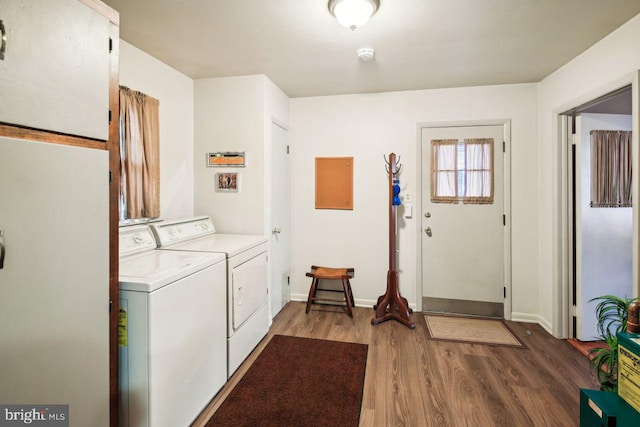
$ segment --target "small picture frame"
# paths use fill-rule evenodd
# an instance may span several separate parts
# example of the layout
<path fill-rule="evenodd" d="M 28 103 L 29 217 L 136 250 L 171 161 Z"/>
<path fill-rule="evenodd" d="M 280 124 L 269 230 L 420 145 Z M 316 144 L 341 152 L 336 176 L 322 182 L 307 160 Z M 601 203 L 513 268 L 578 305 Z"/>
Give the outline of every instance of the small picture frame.
<path fill-rule="evenodd" d="M 207 167 L 245 167 L 245 152 L 214 152 L 210 153 L 207 153 Z"/>
<path fill-rule="evenodd" d="M 216 192 L 239 192 L 239 181 L 238 183 L 239 174 L 236 172 L 230 172 L 224 173 L 220 172 L 215 174 L 215 188 Z"/>

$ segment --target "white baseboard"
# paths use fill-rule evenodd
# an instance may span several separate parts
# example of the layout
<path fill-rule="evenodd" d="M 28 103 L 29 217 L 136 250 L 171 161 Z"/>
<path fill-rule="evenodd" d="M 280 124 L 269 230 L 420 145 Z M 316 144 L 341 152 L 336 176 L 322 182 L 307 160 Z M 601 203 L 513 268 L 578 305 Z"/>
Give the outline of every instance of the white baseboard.
<path fill-rule="evenodd" d="M 377 304 L 377 300 L 359 299 L 355 299 L 355 307 L 362 307 L 369 308 L 373 309 L 373 306 Z M 290 301 L 302 302 L 306 302 L 309 294 L 295 294 L 291 293 L 290 296 Z M 414 303 L 409 303 L 409 308 L 414 311 L 417 309 L 417 305 Z"/>
<path fill-rule="evenodd" d="M 553 336 L 552 330 L 552 326 L 547 320 L 542 317 L 538 315 L 527 313 L 522 313 L 512 312 L 511 319 L 513 321 L 529 323 L 537 323 L 551 335 Z"/>
<path fill-rule="evenodd" d="M 547 320 L 540 316 L 535 314 L 512 312 L 511 315 L 511 320 L 514 321 L 528 323 L 537 323 L 551 335 L 553 335 L 551 325 Z M 372 308 L 377 302 L 377 300 L 359 299 L 355 299 L 355 306 L 358 307 Z M 290 296 L 290 301 L 301 302 L 306 302 L 309 294 L 291 294 Z M 410 303 L 409 306 L 412 310 L 417 311 L 417 304 L 413 303 Z"/>

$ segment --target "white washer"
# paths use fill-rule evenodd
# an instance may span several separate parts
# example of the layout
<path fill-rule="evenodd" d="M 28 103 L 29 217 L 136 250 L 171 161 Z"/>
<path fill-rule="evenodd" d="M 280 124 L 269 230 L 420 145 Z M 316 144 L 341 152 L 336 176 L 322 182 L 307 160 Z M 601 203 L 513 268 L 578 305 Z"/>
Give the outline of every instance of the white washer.
<path fill-rule="evenodd" d="M 189 426 L 225 383 L 227 378 L 226 348 L 226 268 L 224 255 L 209 253 L 156 251 L 156 242 L 149 226 L 121 227 L 119 236 L 120 254 L 120 305 L 119 348 L 120 426 L 171 426 Z"/>
<path fill-rule="evenodd" d="M 151 226 L 156 236 L 160 249 L 184 251 L 199 251 L 211 253 L 224 253 L 227 260 L 227 328 L 228 350 L 228 374 L 229 378 L 268 332 L 269 325 L 268 290 L 269 283 L 268 266 L 268 237 L 259 235 L 218 234 L 210 217 L 204 216 L 187 219 L 157 223 Z"/>

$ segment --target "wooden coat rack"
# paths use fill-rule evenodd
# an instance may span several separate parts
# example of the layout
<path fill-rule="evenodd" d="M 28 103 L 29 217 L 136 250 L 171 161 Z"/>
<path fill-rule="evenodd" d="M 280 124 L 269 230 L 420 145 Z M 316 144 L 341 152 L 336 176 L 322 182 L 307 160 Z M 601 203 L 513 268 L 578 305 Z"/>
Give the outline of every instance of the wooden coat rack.
<path fill-rule="evenodd" d="M 376 313 L 375 318 L 371 320 L 372 325 L 376 325 L 385 321 L 392 319 L 398 321 L 411 329 L 415 329 L 415 324 L 410 321 L 411 309 L 409 309 L 407 300 L 400 295 L 398 284 L 398 275 L 396 267 L 397 255 L 397 237 L 396 233 L 397 213 L 397 205 L 394 201 L 394 196 L 399 197 L 399 195 L 394 193 L 394 186 L 399 182 L 397 177 L 402 167 L 399 161 L 401 158 L 396 159 L 395 153 L 390 153 L 388 162 L 385 157 L 389 186 L 389 269 L 387 275 L 387 286 L 386 293 L 378 298 L 377 303 L 374 307 Z"/>

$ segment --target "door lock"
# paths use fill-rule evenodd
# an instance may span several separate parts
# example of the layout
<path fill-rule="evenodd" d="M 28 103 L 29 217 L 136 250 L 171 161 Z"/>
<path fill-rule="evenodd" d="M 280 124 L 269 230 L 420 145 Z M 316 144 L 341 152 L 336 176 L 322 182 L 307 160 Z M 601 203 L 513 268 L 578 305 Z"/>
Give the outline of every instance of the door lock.
<path fill-rule="evenodd" d="M 427 235 L 427 236 L 431 237 L 432 236 L 432 232 L 431 227 L 426 227 L 425 230 L 424 230 Z"/>
<path fill-rule="evenodd" d="M 430 218 L 431 217 L 431 213 L 429 212 L 425 212 L 424 216 L 427 218 Z"/>

